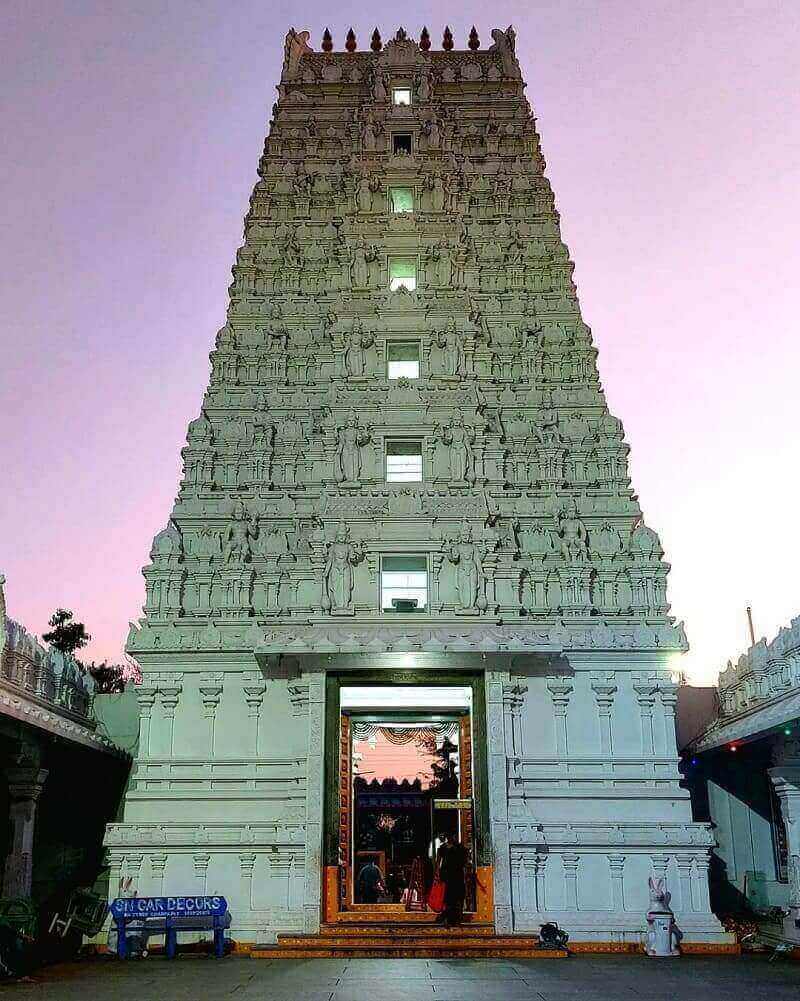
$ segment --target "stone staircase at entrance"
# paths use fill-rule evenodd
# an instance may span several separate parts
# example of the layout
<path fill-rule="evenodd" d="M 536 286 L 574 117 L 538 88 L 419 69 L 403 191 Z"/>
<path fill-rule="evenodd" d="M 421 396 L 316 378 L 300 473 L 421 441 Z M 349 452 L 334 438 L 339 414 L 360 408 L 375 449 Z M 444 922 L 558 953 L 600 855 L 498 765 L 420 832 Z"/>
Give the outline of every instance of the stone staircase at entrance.
<path fill-rule="evenodd" d="M 568 956 L 566 950 L 540 949 L 538 936 L 521 934 L 497 935 L 492 925 L 474 922 L 451 929 L 430 923 L 368 922 L 323 924 L 318 934 L 279 934 L 275 945 L 255 945 L 251 951 L 251 957 L 273 959 L 352 958 L 561 958 Z"/>

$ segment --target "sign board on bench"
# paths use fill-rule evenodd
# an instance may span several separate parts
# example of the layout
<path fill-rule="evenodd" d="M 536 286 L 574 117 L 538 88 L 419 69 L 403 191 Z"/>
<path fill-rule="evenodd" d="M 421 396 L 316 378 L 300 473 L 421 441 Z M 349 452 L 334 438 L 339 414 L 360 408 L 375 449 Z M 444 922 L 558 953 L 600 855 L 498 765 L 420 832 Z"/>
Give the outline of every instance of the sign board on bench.
<path fill-rule="evenodd" d="M 134 919 L 163 917 L 182 918 L 223 916 L 228 910 L 227 900 L 221 896 L 208 896 L 133 897 L 129 898 L 116 898 L 111 905 L 112 915 L 116 918 Z"/>
<path fill-rule="evenodd" d="M 224 956 L 224 931 L 230 924 L 230 916 L 226 899 L 220 895 L 176 896 L 166 897 L 135 897 L 115 899 L 109 907 L 118 931 L 117 953 L 121 959 L 129 956 L 128 936 L 136 930 L 144 936 L 161 933 L 165 934 L 165 950 L 168 958 L 174 958 L 177 953 L 177 931 L 196 931 L 213 930 L 215 956 L 220 957 Z"/>

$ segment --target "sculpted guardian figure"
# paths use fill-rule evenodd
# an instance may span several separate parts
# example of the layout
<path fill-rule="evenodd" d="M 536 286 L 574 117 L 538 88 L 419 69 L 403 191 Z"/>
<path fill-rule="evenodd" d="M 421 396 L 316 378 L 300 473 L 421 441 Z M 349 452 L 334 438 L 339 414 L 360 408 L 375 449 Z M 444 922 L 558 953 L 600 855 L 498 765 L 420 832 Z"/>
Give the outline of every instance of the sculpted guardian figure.
<path fill-rule="evenodd" d="M 373 98 L 376 103 L 385 103 L 388 99 L 388 93 L 383 72 L 379 72 L 374 73 L 372 87 Z"/>
<path fill-rule="evenodd" d="M 478 608 L 482 611 L 487 606 L 483 595 L 484 579 L 479 552 L 472 538 L 472 530 L 470 524 L 465 522 L 458 537 L 447 544 L 447 559 L 456 566 L 456 575 L 458 610 L 464 612 L 472 611 Z"/>
<path fill-rule="evenodd" d="M 354 581 L 353 567 L 364 559 L 365 553 L 362 543 L 350 542 L 346 525 L 342 525 L 338 528 L 334 541 L 329 543 L 323 577 L 324 584 L 322 602 L 324 610 L 334 614 L 352 614 L 352 597 Z"/>
<path fill-rule="evenodd" d="M 455 323 L 455 319 L 450 317 L 444 330 L 439 332 L 436 337 L 436 343 L 441 351 L 442 376 L 461 378 L 466 377 L 466 369 L 464 347 Z M 441 256 L 438 269 L 441 273 Z"/>
<path fill-rule="evenodd" d="M 457 483 L 474 482 L 474 466 L 472 445 L 475 439 L 474 431 L 464 424 L 463 414 L 460 410 L 456 410 L 453 416 L 452 426 L 439 426 L 438 438 L 449 448 L 449 477 L 451 481 Z"/>
<path fill-rule="evenodd" d="M 285 38 L 283 72 L 284 76 L 290 79 L 296 77 L 301 57 L 307 52 L 313 51 L 308 42 L 310 31 L 306 30 L 298 32 L 291 28 Z"/>
<path fill-rule="evenodd" d="M 565 509 L 561 511 L 558 517 L 557 530 L 560 541 L 560 551 L 563 558 L 567 563 L 585 562 L 587 558 L 588 538 L 586 527 L 579 515 L 576 502 L 573 497 L 568 503 Z"/>
<path fill-rule="evenodd" d="M 516 79 L 521 75 L 515 52 L 516 36 L 513 26 L 509 25 L 506 31 L 499 29 L 492 29 L 491 33 L 493 43 L 489 50 L 491 52 L 495 51 L 500 53 L 504 75 L 509 78 Z"/>
<path fill-rule="evenodd" d="M 358 288 L 366 288 L 369 283 L 369 265 L 366 245 L 362 239 L 356 246 L 353 252 L 351 267 L 352 281 L 354 286 Z"/>
<path fill-rule="evenodd" d="M 249 516 L 244 504 L 240 501 L 234 508 L 231 521 L 226 532 L 223 548 L 223 556 L 226 563 L 231 564 L 242 564 L 249 560 L 251 555 L 250 540 L 258 535 L 257 519 Z"/>
<path fill-rule="evenodd" d="M 357 205 L 360 212 L 368 213 L 372 211 L 374 181 L 365 175 L 361 177 L 358 182 L 356 194 L 357 198 Z"/>
<path fill-rule="evenodd" d="M 371 114 L 368 114 L 363 127 L 362 137 L 363 147 L 366 152 L 375 152 L 377 148 L 377 132 Z"/>
<path fill-rule="evenodd" d="M 364 331 L 362 321 L 357 317 L 353 324 L 353 328 L 347 340 L 344 355 L 344 364 L 346 376 L 353 378 L 361 378 L 365 375 L 366 367 L 366 351 L 374 342 L 374 336 L 369 332 Z"/>
<path fill-rule="evenodd" d="M 421 103 L 425 103 L 429 101 L 431 97 L 431 88 L 428 73 L 426 72 L 421 72 L 417 78 L 417 100 Z"/>
<path fill-rule="evenodd" d="M 338 444 L 335 461 L 336 480 L 342 482 L 355 483 L 359 482 L 362 468 L 361 449 L 370 439 L 370 435 L 367 430 L 361 428 L 355 415 L 351 415 L 344 427 L 339 429 Z"/>

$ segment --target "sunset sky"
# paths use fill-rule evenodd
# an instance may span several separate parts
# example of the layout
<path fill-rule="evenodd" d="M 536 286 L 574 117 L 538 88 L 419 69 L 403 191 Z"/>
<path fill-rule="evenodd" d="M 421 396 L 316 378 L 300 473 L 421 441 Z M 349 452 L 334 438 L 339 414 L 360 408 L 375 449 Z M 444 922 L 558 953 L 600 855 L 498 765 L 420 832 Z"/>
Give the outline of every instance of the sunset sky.
<path fill-rule="evenodd" d="M 426 23 L 437 49 L 446 22 L 462 48 L 473 21 L 485 46 L 492 27 L 515 23 L 520 58 L 572 259 L 584 317 L 592 329 L 610 407 L 626 426 L 633 480 L 649 524 L 660 533 L 670 563 L 673 613 L 685 620 L 692 650 L 683 664 L 693 679 L 706 682 L 747 644 L 745 605 L 752 601 L 757 634 L 771 635 L 800 610 L 800 565 L 798 427 L 800 216 L 800 6 L 797 2 L 564 0 L 493 4 L 490 22 L 485 4 L 268 3 L 248 1 L 5 0 L 0 51 L 2 226 L 0 242 L 0 558 L 10 614 L 40 633 L 56 605 L 72 607 L 95 637 L 88 657 L 117 659 L 145 595 L 141 573 L 153 535 L 165 525 L 177 489 L 186 425 L 198 412 L 208 375 L 208 353 L 225 318 L 228 284 L 279 75 L 287 27 L 310 28 L 315 49 L 328 23 L 339 49 L 351 23 L 363 48 L 376 22 L 387 40 L 401 22 L 414 37 Z"/>

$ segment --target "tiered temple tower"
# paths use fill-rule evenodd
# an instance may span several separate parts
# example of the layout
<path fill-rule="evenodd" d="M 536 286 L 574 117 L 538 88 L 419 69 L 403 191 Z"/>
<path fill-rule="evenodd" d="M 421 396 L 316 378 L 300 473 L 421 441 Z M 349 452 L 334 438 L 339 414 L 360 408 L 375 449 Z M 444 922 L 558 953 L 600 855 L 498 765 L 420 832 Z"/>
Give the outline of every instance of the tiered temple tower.
<path fill-rule="evenodd" d="M 554 918 L 577 940 L 637 941 L 644 926 L 648 876 L 665 876 L 686 941 L 724 941 L 707 895 L 708 827 L 694 822 L 678 774 L 674 727 L 675 655 L 685 649 L 684 633 L 668 614 L 664 553 L 631 488 L 622 425 L 607 409 L 589 329 L 580 316 L 569 259 L 509 27 L 481 49 L 476 32 L 460 52 L 446 30 L 441 52 L 401 31 L 385 46 L 376 32 L 367 52 L 349 34 L 345 51 L 311 50 L 307 32 L 288 32 L 280 87 L 233 273 L 228 314 L 211 355 L 211 377 L 199 415 L 189 426 L 179 496 L 146 566 L 146 615 L 131 630 L 127 649 L 142 665 L 140 745 L 122 823 L 110 826 L 107 841 L 115 874 L 135 877 L 140 893 L 220 892 L 230 898 L 236 938 L 253 941 L 336 918 L 341 896 L 336 826 L 339 797 L 337 677 L 365 677 L 409 685 L 462 676 L 475 686 L 476 864 L 492 884 L 488 912 L 498 931 L 535 928 Z"/>

